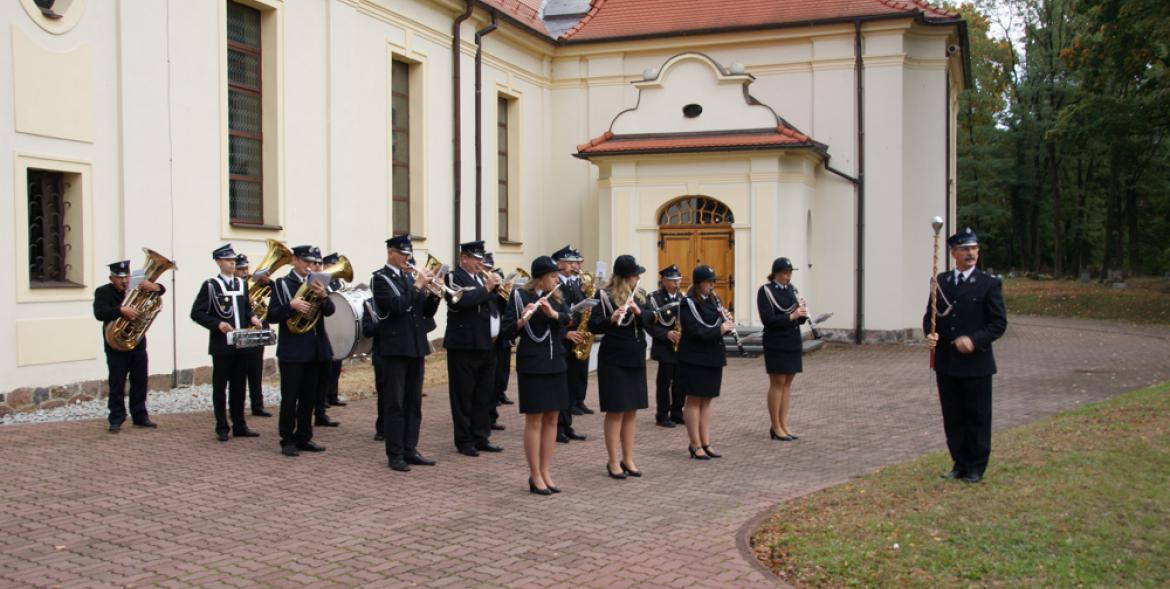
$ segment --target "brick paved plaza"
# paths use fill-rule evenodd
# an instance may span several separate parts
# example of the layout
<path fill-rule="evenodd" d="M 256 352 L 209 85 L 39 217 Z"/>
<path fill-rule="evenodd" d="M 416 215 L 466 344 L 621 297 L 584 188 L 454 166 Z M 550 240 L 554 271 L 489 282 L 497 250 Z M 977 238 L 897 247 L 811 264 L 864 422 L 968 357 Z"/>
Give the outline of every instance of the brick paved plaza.
<path fill-rule="evenodd" d="M 725 458 L 705 463 L 687 459 L 685 430 L 654 427 L 652 410 L 640 414 L 637 463 L 646 476 L 622 481 L 606 478 L 600 414 L 578 418 L 578 430 L 591 439 L 558 446 L 553 475 L 565 493 L 548 497 L 529 495 L 521 441 L 522 420 L 512 405 L 501 409 L 507 430 L 492 437 L 507 449 L 503 454 L 464 458 L 453 449 L 445 386 L 428 389 L 420 450 L 440 465 L 403 474 L 388 470 L 382 445 L 371 439 L 375 402 L 367 399 L 330 412 L 343 426 L 316 432 L 328 452 L 291 459 L 279 455 L 275 420 L 251 419 L 262 438 L 216 442 L 210 413 L 155 416 L 159 430 L 127 429 L 113 437 L 99 421 L 0 427 L 0 498 L 0 585 L 16 587 L 357 587 L 431 586 L 440 587 L 775 587 L 778 582 L 757 568 L 742 544 L 750 521 L 777 503 L 943 446 L 941 422 L 924 348 L 909 346 L 831 346 L 805 359 L 805 373 L 796 380 L 792 423 L 801 440 L 787 443 L 769 441 L 762 359 L 733 360 L 726 371 L 722 397 L 715 402 L 714 446 Z M 1170 330 L 1032 318 L 1015 318 L 996 350 L 1001 370 L 995 384 L 995 426 L 1005 428 L 1170 377 Z M 995 450 L 986 484 L 996 485 Z M 591 381 L 588 404 L 596 408 L 596 387 Z"/>

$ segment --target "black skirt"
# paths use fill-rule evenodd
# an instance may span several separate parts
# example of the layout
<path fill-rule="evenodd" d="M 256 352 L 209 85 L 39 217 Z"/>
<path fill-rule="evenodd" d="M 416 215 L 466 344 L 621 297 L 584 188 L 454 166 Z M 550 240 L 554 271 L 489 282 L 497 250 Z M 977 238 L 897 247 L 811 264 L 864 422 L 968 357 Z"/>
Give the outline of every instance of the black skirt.
<path fill-rule="evenodd" d="M 782 351 L 765 347 L 764 350 L 766 369 L 767 374 L 794 374 L 802 372 L 802 351 Z"/>
<path fill-rule="evenodd" d="M 566 376 L 565 372 L 545 374 L 517 373 L 519 402 L 519 412 L 525 414 L 567 410 L 569 406 L 569 401 Z"/>
<path fill-rule="evenodd" d="M 644 364 L 638 367 L 615 366 L 606 362 L 600 362 L 598 368 L 598 383 L 600 411 L 605 412 L 623 412 L 648 408 L 648 398 L 646 372 Z"/>
<path fill-rule="evenodd" d="M 720 394 L 723 366 L 702 366 L 681 362 L 676 367 L 675 382 L 684 395 L 700 397 L 718 397 Z"/>

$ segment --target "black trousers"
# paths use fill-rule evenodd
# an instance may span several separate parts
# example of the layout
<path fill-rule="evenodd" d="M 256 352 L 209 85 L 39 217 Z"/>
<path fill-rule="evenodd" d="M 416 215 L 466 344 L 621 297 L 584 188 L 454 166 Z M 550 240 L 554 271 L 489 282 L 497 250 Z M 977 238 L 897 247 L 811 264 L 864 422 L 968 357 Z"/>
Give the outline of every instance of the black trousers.
<path fill-rule="evenodd" d="M 336 399 L 337 391 L 341 368 L 341 361 L 322 361 L 318 374 L 318 395 L 315 401 L 315 413 L 318 418 L 326 415 L 326 411 L 330 404 L 330 399 Z"/>
<path fill-rule="evenodd" d="M 250 362 L 250 352 L 212 355 L 212 399 L 216 423 L 216 433 L 226 433 L 231 429 L 241 431 L 247 428 L 244 412 L 245 393 Z M 228 416 L 230 410 L 231 426 L 229 429 Z"/>
<path fill-rule="evenodd" d="M 247 386 L 250 399 L 250 406 L 252 411 L 256 411 L 264 408 L 264 402 L 262 386 L 264 359 L 264 347 L 262 346 L 247 353 Z"/>
<path fill-rule="evenodd" d="M 677 364 L 659 362 L 656 377 L 656 418 L 661 420 L 669 417 L 677 421 L 682 419 L 685 396 L 674 383 Z"/>
<path fill-rule="evenodd" d="M 339 380 L 342 369 L 342 360 L 334 360 L 330 363 L 331 375 L 331 379 L 329 383 L 328 396 L 327 400 L 329 404 L 337 404 L 339 400 Z"/>
<path fill-rule="evenodd" d="M 449 393 L 454 433 L 454 441 L 456 448 L 463 449 L 487 442 L 490 436 L 490 413 L 494 406 L 494 395 L 493 391 L 495 363 L 493 350 L 447 350 L 448 357 L 447 368 L 449 380 Z"/>
<path fill-rule="evenodd" d="M 377 401 L 377 414 L 374 426 L 375 434 L 383 434 L 384 412 L 381 400 L 383 396 L 384 379 L 383 372 L 383 366 L 378 352 L 376 349 L 372 354 L 372 358 L 371 363 L 373 367 L 375 380 L 375 393 Z"/>
<path fill-rule="evenodd" d="M 570 347 L 566 351 L 566 377 L 570 407 L 584 404 L 587 391 L 589 362 L 578 360 L 573 355 Z M 573 416 L 570 410 L 560 411 L 558 417 L 558 433 L 564 434 L 573 431 Z"/>
<path fill-rule="evenodd" d="M 108 406 L 109 414 L 108 420 L 111 425 L 121 425 L 125 420 L 127 415 L 125 397 L 126 381 L 129 376 L 130 398 L 129 402 L 130 412 L 133 422 L 140 423 L 148 420 L 148 412 L 146 407 L 148 368 L 148 356 L 145 349 L 136 348 L 127 352 L 106 350 L 109 382 Z"/>
<path fill-rule="evenodd" d="M 306 443 L 312 439 L 312 421 L 314 408 L 318 397 L 321 362 L 307 362 L 303 363 L 280 361 L 279 365 L 282 396 L 278 424 L 281 446 Z"/>
<path fill-rule="evenodd" d="M 991 446 L 992 398 L 992 377 L 959 377 L 941 374 L 936 374 L 948 450 L 953 459 L 955 467 L 961 474 L 972 474 L 982 476 L 987 468 Z"/>
<path fill-rule="evenodd" d="M 414 454 L 417 450 L 421 421 L 421 405 L 424 368 L 424 358 L 389 356 L 378 356 L 373 360 L 382 366 L 379 371 L 379 403 L 382 420 L 386 454 L 391 459 Z"/>
<path fill-rule="evenodd" d="M 499 416 L 498 407 L 506 396 L 506 391 L 510 377 L 512 347 L 507 344 L 507 340 L 499 339 L 493 348 L 495 368 L 493 387 L 493 400 L 490 411 L 490 422 L 495 424 Z"/>

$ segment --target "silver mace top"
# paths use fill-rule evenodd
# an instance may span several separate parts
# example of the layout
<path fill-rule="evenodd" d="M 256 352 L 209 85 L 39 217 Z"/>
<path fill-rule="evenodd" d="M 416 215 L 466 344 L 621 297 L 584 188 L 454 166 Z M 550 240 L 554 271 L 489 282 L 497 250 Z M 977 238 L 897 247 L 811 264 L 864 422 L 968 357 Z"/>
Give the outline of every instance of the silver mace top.
<path fill-rule="evenodd" d="M 943 226 L 943 220 L 940 216 L 935 216 L 932 220 L 932 226 L 935 233 L 937 235 L 939 234 Z"/>

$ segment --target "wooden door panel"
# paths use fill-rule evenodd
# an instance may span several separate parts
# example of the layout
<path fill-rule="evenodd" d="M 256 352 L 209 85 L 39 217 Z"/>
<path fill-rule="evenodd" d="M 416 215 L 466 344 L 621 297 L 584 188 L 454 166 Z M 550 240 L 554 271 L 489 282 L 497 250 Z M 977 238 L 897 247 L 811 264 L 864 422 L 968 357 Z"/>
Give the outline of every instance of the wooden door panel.
<path fill-rule="evenodd" d="M 732 284 L 733 274 L 731 237 L 733 232 L 729 229 L 713 231 L 709 230 L 701 230 L 697 232 L 696 241 L 698 256 L 702 263 L 709 265 L 716 272 L 715 292 L 729 309 L 733 309 Z"/>
<path fill-rule="evenodd" d="M 662 231 L 661 235 L 662 245 L 659 250 L 659 269 L 665 268 L 671 265 L 677 265 L 683 278 L 680 288 L 684 290 L 690 286 L 690 273 L 694 266 L 696 258 L 694 246 L 694 231 Z M 647 281 L 648 284 L 657 284 L 657 277 L 651 281 Z"/>

